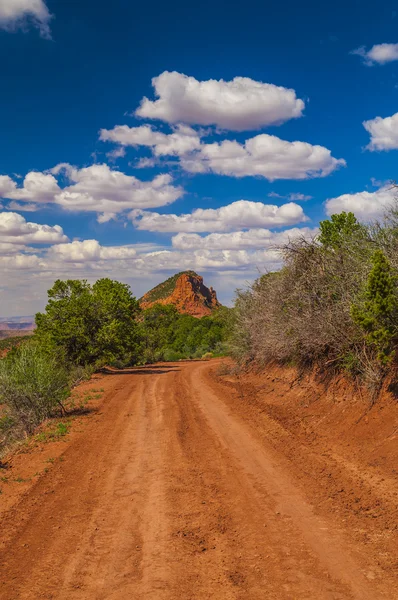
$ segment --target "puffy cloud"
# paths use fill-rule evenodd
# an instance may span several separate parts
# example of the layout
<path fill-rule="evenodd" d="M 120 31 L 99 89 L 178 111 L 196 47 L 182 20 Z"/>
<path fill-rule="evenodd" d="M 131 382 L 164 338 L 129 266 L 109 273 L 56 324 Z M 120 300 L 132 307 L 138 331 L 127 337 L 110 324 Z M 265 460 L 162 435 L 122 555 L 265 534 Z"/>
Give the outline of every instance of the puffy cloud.
<path fill-rule="evenodd" d="M 13 256 L 0 256 L 0 268 L 7 271 L 22 270 L 26 270 L 30 271 L 33 269 L 39 269 L 41 262 L 39 257 L 35 255 L 21 253 Z"/>
<path fill-rule="evenodd" d="M 335 159 L 327 148 L 299 141 L 289 142 L 268 134 L 261 134 L 247 140 L 244 144 L 233 141 L 225 140 L 220 143 L 204 144 L 199 152 L 188 155 L 181 158 L 182 167 L 189 172 L 198 173 L 212 172 L 218 174 L 236 177 L 253 176 L 264 177 L 271 181 L 278 179 L 295 179 L 299 180 L 327 176 L 337 168 L 346 165 L 345 159 Z"/>
<path fill-rule="evenodd" d="M 370 134 L 371 138 L 370 142 L 366 148 L 372 151 L 398 149 L 398 112 L 393 115 L 385 118 L 377 117 L 374 119 L 363 122 L 363 125 Z"/>
<path fill-rule="evenodd" d="M 182 196 L 185 191 L 180 187 L 173 186 L 171 175 L 165 174 L 156 176 L 152 181 L 142 181 L 133 176 L 129 176 L 122 172 L 111 168 L 105 164 L 96 164 L 85 168 L 79 169 L 67 163 L 61 163 L 46 173 L 32 172 L 27 174 L 21 188 L 8 176 L 0 176 L 0 197 L 13 200 L 9 206 L 31 211 L 39 209 L 41 204 L 54 202 L 67 210 L 76 211 L 90 211 L 104 214 L 98 220 L 103 223 L 121 212 L 135 208 L 154 208 L 170 204 Z M 65 175 L 70 185 L 61 189 L 58 184 L 56 176 Z M 25 208 L 13 201 L 28 202 Z"/>
<path fill-rule="evenodd" d="M 65 262 L 82 263 L 112 260 L 123 260 L 135 257 L 137 253 L 135 248 L 128 246 L 101 246 L 97 240 L 91 239 L 92 240 L 76 241 L 51 248 L 48 256 L 53 259 L 58 259 Z"/>
<path fill-rule="evenodd" d="M 129 176 L 119 171 L 111 170 L 107 164 L 97 164 L 80 170 L 68 165 L 57 166 L 54 171 L 64 170 L 72 185 L 65 188 L 56 196 L 55 201 L 65 209 L 73 211 L 91 211 L 104 214 L 100 219 L 101 223 L 119 213 L 134 208 L 151 208 L 163 206 L 170 204 L 182 196 L 184 192 L 182 188 L 171 185 L 172 179 L 170 175 L 166 174 L 156 176 L 152 181 L 142 181 L 133 176 Z"/>
<path fill-rule="evenodd" d="M 276 125 L 301 116 L 305 106 L 303 101 L 297 98 L 294 90 L 238 76 L 231 81 L 217 80 L 200 81 L 177 72 L 166 72 L 151 80 L 158 100 L 152 101 L 144 97 L 135 114 L 140 117 L 161 120 L 171 123 L 183 123 L 203 125 L 216 125 L 224 129 L 239 131 L 256 129 L 271 125 Z"/>
<path fill-rule="evenodd" d="M 228 233 L 213 233 L 203 237 L 197 234 L 184 233 L 180 233 L 172 238 L 172 244 L 175 249 L 184 250 L 195 250 L 199 249 L 216 250 L 233 250 L 255 248 L 277 249 L 287 243 L 291 240 L 303 237 L 309 238 L 313 237 L 318 233 L 318 229 L 311 229 L 306 227 L 289 229 L 282 232 L 273 232 L 268 229 L 253 229 Z"/>
<path fill-rule="evenodd" d="M 57 181 L 53 175 L 49 173 L 35 172 L 30 172 L 25 176 L 22 187 L 18 187 L 15 181 L 8 176 L 0 176 L 0 197 L 13 200 L 32 203 L 49 203 L 54 201 L 54 197 L 60 190 Z"/>
<path fill-rule="evenodd" d="M 326 211 L 328 215 L 339 213 L 343 211 L 349 212 L 350 211 L 354 213 L 359 220 L 369 221 L 381 217 L 387 208 L 394 204 L 397 197 L 397 190 L 390 185 L 386 185 L 378 190 L 373 192 L 364 191 L 352 194 L 344 194 L 335 198 L 326 200 Z"/>
<path fill-rule="evenodd" d="M 30 23 L 39 29 L 41 35 L 45 38 L 51 38 L 49 23 L 52 17 L 44 1 L 42 0 L 1 0 L 0 5 L 0 27 L 10 31 L 20 28 L 24 28 Z"/>
<path fill-rule="evenodd" d="M 358 48 L 351 53 L 361 56 L 367 66 L 373 66 L 374 64 L 378 64 L 382 65 L 390 62 L 398 60 L 398 44 L 387 43 L 383 43 L 374 45 L 370 50 L 366 50 L 364 46 Z"/>
<path fill-rule="evenodd" d="M 143 146 L 150 147 L 156 156 L 167 155 L 180 156 L 200 148 L 200 139 L 198 133 L 188 126 L 182 125 L 177 125 L 172 134 L 165 134 L 155 130 L 150 125 L 145 125 L 131 128 L 126 125 L 118 126 L 111 130 L 101 129 L 99 138 L 103 141 L 110 141 L 125 146 Z"/>
<path fill-rule="evenodd" d="M 161 214 L 137 210 L 133 211 L 130 215 L 135 226 L 141 230 L 165 232 L 210 232 L 239 230 L 245 228 L 280 227 L 295 224 L 306 220 L 302 207 L 293 203 L 289 203 L 279 206 L 244 200 L 240 200 L 218 209 L 196 209 L 190 214 L 177 215 L 173 214 Z"/>
<path fill-rule="evenodd" d="M 24 245 L 27 244 L 56 244 L 68 241 L 68 239 L 64 234 L 62 229 L 59 225 L 51 226 L 28 222 L 19 214 L 11 212 L 2 212 L 0 215 L 0 239 L 2 243 L 7 243 Z"/>
<path fill-rule="evenodd" d="M 190 269 L 200 271 L 236 272 L 243 270 L 247 273 L 250 271 L 258 274 L 258 268 L 262 269 L 266 268 L 271 269 L 277 268 L 281 263 L 281 257 L 279 252 L 275 250 L 259 250 L 255 251 L 243 250 L 214 250 L 200 249 L 192 252 L 164 251 L 155 252 L 143 255 L 137 258 L 135 262 L 135 267 L 138 272 L 153 272 L 166 271 L 171 272 L 182 269 L 186 270 Z"/>

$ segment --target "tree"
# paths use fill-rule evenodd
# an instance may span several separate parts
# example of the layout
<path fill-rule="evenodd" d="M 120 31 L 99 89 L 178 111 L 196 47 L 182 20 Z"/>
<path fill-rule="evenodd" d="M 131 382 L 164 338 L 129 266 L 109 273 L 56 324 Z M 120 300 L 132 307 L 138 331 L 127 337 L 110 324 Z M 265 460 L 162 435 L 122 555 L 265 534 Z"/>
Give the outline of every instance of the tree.
<path fill-rule="evenodd" d="M 365 292 L 365 300 L 363 304 L 353 304 L 352 309 L 352 319 L 364 330 L 366 342 L 376 350 L 378 359 L 383 366 L 388 365 L 392 360 L 395 350 L 395 344 L 398 332 L 397 328 L 398 306 L 396 277 L 387 258 L 381 250 L 377 250 L 374 254 L 372 259 L 373 267 L 369 275 Z"/>
<path fill-rule="evenodd" d="M 156 304 L 142 312 L 143 316 L 140 326 L 140 330 L 142 339 L 143 357 L 143 362 L 147 362 L 152 363 L 162 359 L 165 349 L 173 344 L 178 320 L 180 316 L 174 305 L 168 305 Z"/>
<path fill-rule="evenodd" d="M 44 344 L 57 347 L 64 352 L 66 358 L 76 364 L 85 365 L 129 357 L 132 362 L 136 361 L 139 349 L 139 342 L 136 318 L 140 311 L 139 303 L 133 296 L 128 285 L 107 278 L 99 280 L 92 286 L 85 281 L 76 280 L 56 281 L 48 293 L 49 300 L 45 312 L 36 314 L 36 336 Z"/>
<path fill-rule="evenodd" d="M 341 247 L 345 239 L 356 237 L 363 237 L 366 231 L 366 228 L 358 222 L 353 212 L 346 213 L 344 211 L 339 214 L 332 214 L 330 220 L 325 220 L 320 222 L 320 233 L 318 240 L 324 247 L 335 249 Z"/>

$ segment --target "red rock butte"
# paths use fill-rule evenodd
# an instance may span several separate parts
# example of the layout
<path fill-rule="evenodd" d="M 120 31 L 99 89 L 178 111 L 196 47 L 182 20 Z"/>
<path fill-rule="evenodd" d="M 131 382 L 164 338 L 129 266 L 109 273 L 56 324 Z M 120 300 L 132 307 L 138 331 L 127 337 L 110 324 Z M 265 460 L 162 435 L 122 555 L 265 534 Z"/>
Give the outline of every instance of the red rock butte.
<path fill-rule="evenodd" d="M 216 309 L 221 306 L 217 298 L 216 291 L 211 287 L 209 288 L 203 284 L 203 277 L 192 271 L 177 273 L 177 274 L 157 286 L 145 294 L 140 300 L 140 304 L 143 309 L 147 309 L 156 304 L 168 305 L 173 304 L 181 314 L 189 314 L 198 318 L 209 315 Z"/>

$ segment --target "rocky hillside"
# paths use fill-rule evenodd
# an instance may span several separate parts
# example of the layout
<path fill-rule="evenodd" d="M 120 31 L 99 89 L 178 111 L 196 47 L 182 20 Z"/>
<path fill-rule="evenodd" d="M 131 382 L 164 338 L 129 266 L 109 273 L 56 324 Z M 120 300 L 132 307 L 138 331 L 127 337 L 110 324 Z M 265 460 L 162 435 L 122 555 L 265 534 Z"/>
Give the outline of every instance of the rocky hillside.
<path fill-rule="evenodd" d="M 178 273 L 152 289 L 143 296 L 140 300 L 141 307 L 145 309 L 157 304 L 161 304 L 165 305 L 172 304 L 176 306 L 177 310 L 181 313 L 189 314 L 199 318 L 203 316 L 210 315 L 214 309 L 218 308 L 220 304 L 217 299 L 216 291 L 211 287 L 206 287 L 203 282 L 203 277 L 192 271 L 186 271 Z"/>

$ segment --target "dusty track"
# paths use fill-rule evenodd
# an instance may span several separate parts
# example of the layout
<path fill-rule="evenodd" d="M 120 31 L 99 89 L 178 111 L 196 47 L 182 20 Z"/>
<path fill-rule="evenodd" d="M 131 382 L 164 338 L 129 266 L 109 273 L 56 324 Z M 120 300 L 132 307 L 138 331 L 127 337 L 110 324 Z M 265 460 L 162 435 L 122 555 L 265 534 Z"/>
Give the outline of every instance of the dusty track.
<path fill-rule="evenodd" d="M 60 461 L 28 490 L 17 505 L 0 515 L 0 599 L 120 600 L 137 599 L 163 600 L 190 599 L 367 600 L 394 599 L 397 588 L 392 573 L 375 573 L 374 546 L 360 543 L 342 519 L 315 506 L 302 479 L 295 478 L 295 462 L 269 444 L 256 422 L 248 420 L 237 402 L 229 403 L 229 390 L 209 376 L 212 363 L 179 363 L 108 376 L 106 394 L 100 415 L 90 422 L 81 436 L 75 436 Z"/>

